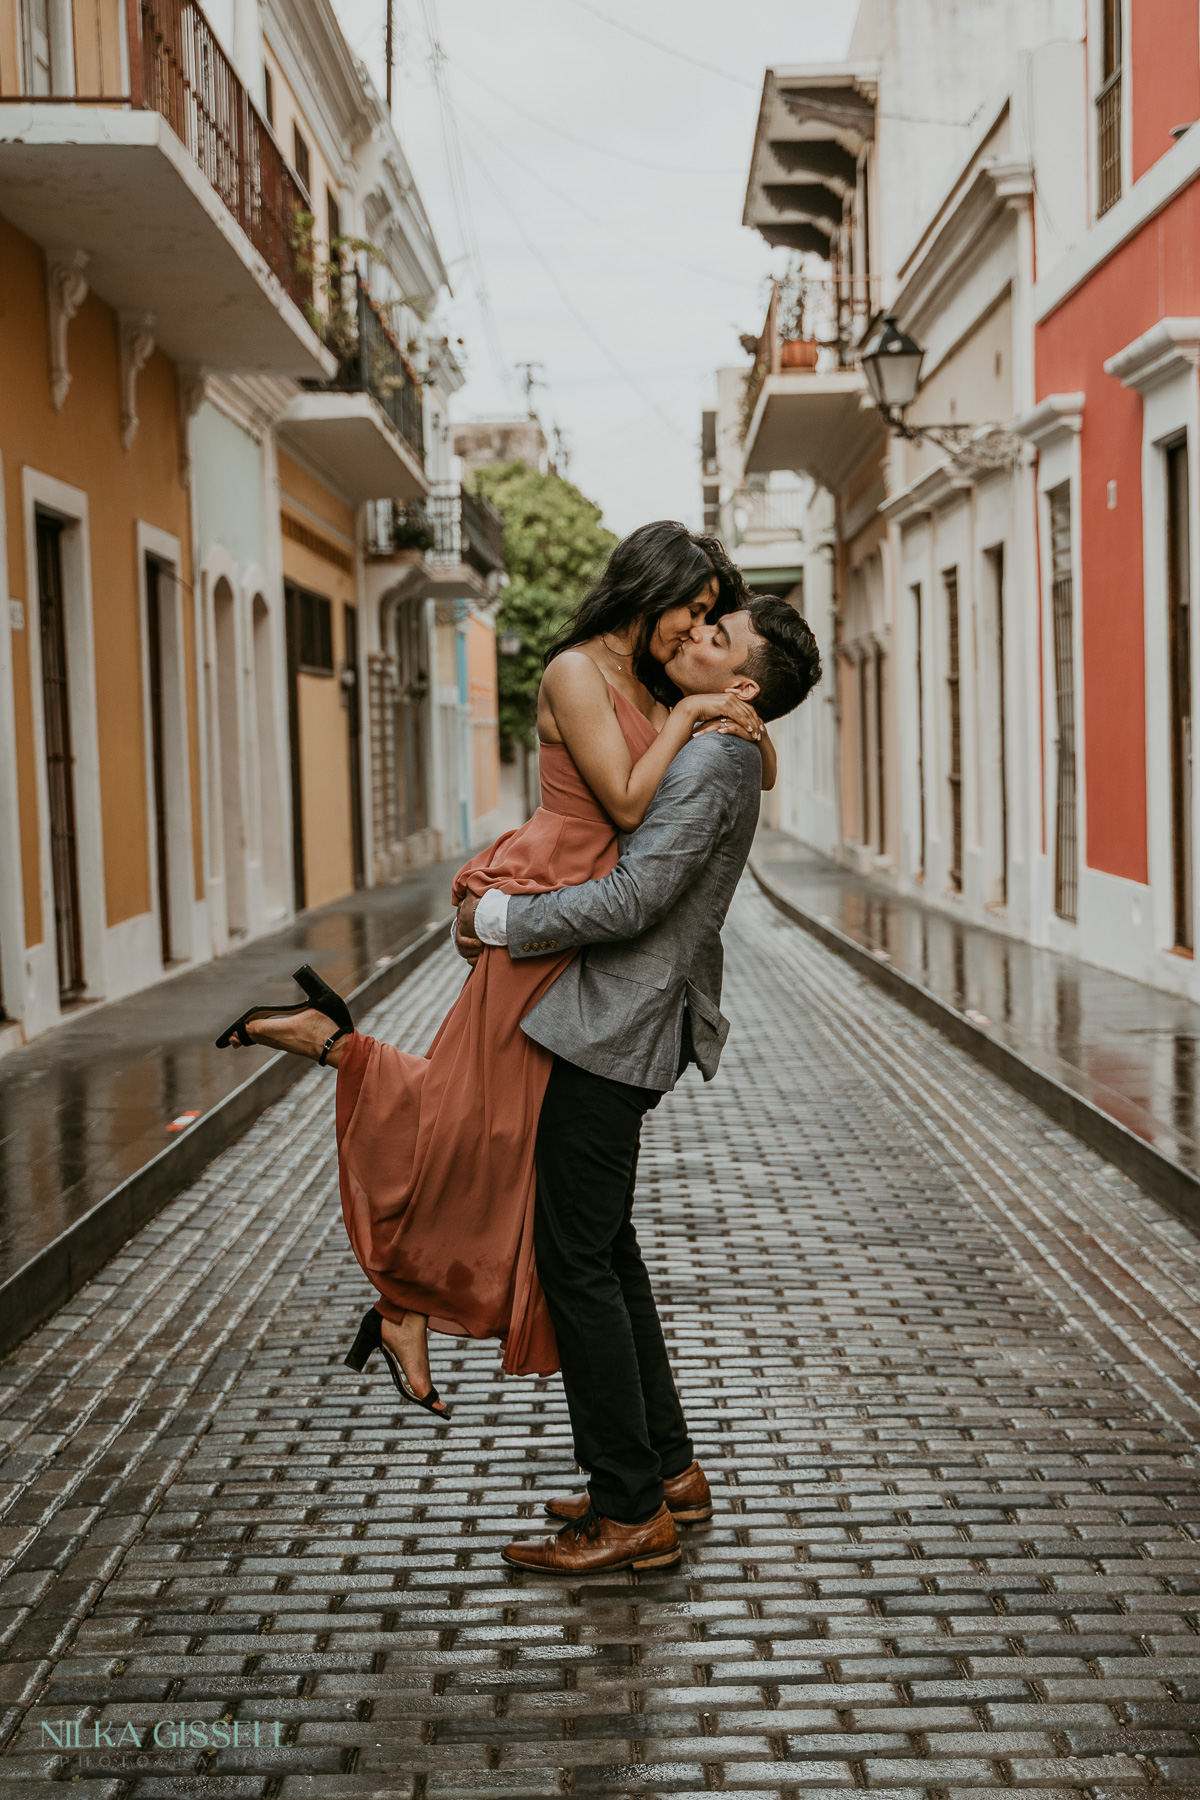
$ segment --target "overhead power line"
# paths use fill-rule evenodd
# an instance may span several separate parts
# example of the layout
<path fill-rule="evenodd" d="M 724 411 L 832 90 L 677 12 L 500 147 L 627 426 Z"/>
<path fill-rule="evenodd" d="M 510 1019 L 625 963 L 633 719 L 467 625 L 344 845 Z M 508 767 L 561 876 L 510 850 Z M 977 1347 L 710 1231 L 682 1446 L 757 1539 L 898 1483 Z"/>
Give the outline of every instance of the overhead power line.
<path fill-rule="evenodd" d="M 602 155 L 639 169 L 709 179 L 730 175 L 730 169 L 715 169 L 698 166 L 672 165 L 630 154 L 579 136 L 521 106 L 483 80 L 456 57 L 451 59 L 447 52 L 447 60 L 452 61 L 457 71 L 494 99 L 528 121 L 596 154 Z"/>
<path fill-rule="evenodd" d="M 462 153 L 461 133 L 445 68 L 447 59 L 441 44 L 437 16 L 437 0 L 421 0 L 429 51 L 449 188 L 461 239 L 473 265 L 475 291 L 494 368 L 503 386 L 511 387 L 511 370 L 503 351 L 487 284 Z"/>
<path fill-rule="evenodd" d="M 642 252 L 683 269 L 691 274 L 737 286 L 744 291 L 746 283 L 743 279 L 690 263 L 641 240 L 594 213 L 569 193 L 562 189 L 528 164 L 476 120 L 472 121 L 474 128 L 529 176 L 538 181 L 567 205 L 573 208 L 590 222 Z"/>
<path fill-rule="evenodd" d="M 569 312 L 621 378 L 672 433 L 685 441 L 690 441 L 686 432 L 666 414 L 641 383 L 623 365 L 578 307 L 570 293 L 540 248 L 529 235 L 523 223 L 482 158 L 473 146 L 469 146 L 469 152 L 476 167 L 493 191 L 512 221 L 520 237 L 559 293 Z"/>
<path fill-rule="evenodd" d="M 760 93 L 762 84 L 737 75 L 638 29 L 604 11 L 589 0 L 572 0 L 575 5 L 613 28 L 653 47 L 663 54 L 682 61 L 745 89 Z M 872 116 L 898 122 L 963 128 L 970 122 L 878 110 Z M 859 124 L 862 115 L 857 109 L 838 106 L 836 102 L 823 103 L 823 111 L 843 111 L 848 125 Z"/>
<path fill-rule="evenodd" d="M 575 5 L 614 28 L 657 49 L 664 54 L 688 63 L 720 78 L 755 92 L 759 91 L 760 84 L 745 79 L 652 36 L 622 21 L 603 11 L 588 0 L 574 0 Z"/>

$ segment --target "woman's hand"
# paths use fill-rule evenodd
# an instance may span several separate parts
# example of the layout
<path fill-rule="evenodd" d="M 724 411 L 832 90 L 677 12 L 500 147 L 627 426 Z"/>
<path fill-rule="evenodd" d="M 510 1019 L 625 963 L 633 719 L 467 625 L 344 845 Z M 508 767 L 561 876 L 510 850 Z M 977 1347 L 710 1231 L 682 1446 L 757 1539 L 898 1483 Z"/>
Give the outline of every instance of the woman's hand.
<path fill-rule="evenodd" d="M 679 701 L 673 711 L 689 720 L 692 729 L 712 730 L 722 734 L 737 735 L 749 741 L 759 743 L 763 733 L 762 723 L 756 711 L 747 701 L 730 692 L 687 696 Z"/>

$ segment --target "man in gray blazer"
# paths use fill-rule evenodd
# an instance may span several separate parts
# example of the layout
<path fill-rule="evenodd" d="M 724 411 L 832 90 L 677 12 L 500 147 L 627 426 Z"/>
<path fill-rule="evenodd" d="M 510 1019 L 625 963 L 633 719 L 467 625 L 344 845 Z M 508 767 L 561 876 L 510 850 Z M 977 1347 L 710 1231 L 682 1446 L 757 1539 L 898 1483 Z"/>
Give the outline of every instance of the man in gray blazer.
<path fill-rule="evenodd" d="M 555 1055 L 536 1136 L 535 1262 L 556 1332 L 577 1460 L 590 1474 L 587 1492 L 548 1502 L 547 1512 L 567 1522 L 555 1537 L 509 1544 L 504 1559 L 517 1567 L 561 1573 L 668 1566 L 681 1556 L 675 1524 L 711 1517 L 709 1486 L 694 1456 L 631 1216 L 641 1120 L 693 1061 L 706 1081 L 714 1077 L 729 1027 L 720 1010 L 723 921 L 748 855 L 758 817 L 762 767 L 757 746 L 735 736 L 706 733 L 693 739 L 670 764 L 641 826 L 622 841 L 620 861 L 604 879 L 540 895 L 509 896 L 493 891 L 460 907 L 458 932 L 465 955 L 488 942 L 520 958 L 582 950 L 522 1021 L 525 1032 Z M 809 626 L 785 601 L 765 598 L 691 634 L 667 670 L 682 692 L 721 692 L 734 677 L 766 722 L 799 705 L 821 674 L 819 656 Z"/>

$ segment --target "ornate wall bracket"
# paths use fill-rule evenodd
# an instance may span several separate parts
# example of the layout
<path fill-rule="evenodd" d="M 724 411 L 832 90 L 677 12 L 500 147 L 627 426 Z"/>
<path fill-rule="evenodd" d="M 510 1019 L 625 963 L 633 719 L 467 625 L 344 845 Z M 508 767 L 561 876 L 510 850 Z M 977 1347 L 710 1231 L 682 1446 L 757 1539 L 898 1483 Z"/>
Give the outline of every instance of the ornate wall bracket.
<path fill-rule="evenodd" d="M 47 296 L 49 323 L 49 353 L 51 394 L 55 410 L 62 410 L 72 381 L 68 363 L 67 344 L 68 326 L 78 312 L 88 292 L 88 282 L 83 272 L 90 259 L 85 251 L 74 249 L 47 252 Z"/>
<path fill-rule="evenodd" d="M 180 366 L 178 373 L 178 413 L 180 481 L 184 487 L 190 487 L 192 470 L 190 446 L 190 425 L 207 396 L 207 377 L 195 366 Z"/>
<path fill-rule="evenodd" d="M 128 452 L 136 436 L 139 422 L 136 407 L 136 392 L 137 378 L 153 351 L 155 343 L 153 335 L 154 315 L 150 313 L 121 312 L 119 318 L 121 424 L 123 446 Z"/>

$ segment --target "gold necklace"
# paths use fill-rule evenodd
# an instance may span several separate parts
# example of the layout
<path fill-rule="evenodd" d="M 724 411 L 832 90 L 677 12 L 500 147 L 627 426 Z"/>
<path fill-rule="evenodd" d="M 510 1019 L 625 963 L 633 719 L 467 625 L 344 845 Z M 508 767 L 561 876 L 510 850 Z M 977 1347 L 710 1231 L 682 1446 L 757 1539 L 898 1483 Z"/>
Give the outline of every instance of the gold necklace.
<path fill-rule="evenodd" d="M 623 664 L 616 661 L 616 654 L 607 643 L 606 639 L 602 634 L 601 641 L 603 646 L 612 659 L 616 668 L 617 672 L 624 672 Z"/>

